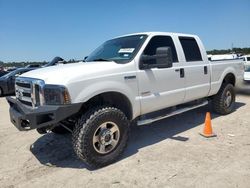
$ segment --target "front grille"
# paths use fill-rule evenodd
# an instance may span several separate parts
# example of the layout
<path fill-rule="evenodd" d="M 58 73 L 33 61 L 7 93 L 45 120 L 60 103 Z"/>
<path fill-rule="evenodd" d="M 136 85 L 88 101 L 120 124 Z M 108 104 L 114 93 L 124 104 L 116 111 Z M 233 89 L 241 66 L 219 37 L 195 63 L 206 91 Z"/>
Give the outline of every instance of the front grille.
<path fill-rule="evenodd" d="M 32 89 L 32 82 L 30 81 L 18 78 L 16 80 L 15 91 L 16 89 L 16 96 L 17 100 L 18 100 L 22 103 L 28 106 L 31 106 L 32 107 L 31 91 Z"/>
<path fill-rule="evenodd" d="M 26 97 L 30 97 L 31 99 L 31 93 L 23 93 L 23 96 Z"/>
<path fill-rule="evenodd" d="M 22 87 L 26 88 L 30 88 L 30 83 L 28 83 L 16 82 L 16 85 Z"/>
<path fill-rule="evenodd" d="M 40 104 L 40 89 L 39 85 L 36 84 L 34 88 L 35 96 L 36 105 L 39 106 Z"/>
<path fill-rule="evenodd" d="M 28 106 L 32 106 L 32 102 L 30 102 L 19 99 L 19 101 Z"/>
<path fill-rule="evenodd" d="M 41 89 L 42 87 L 44 82 L 41 80 L 34 79 L 30 78 L 29 78 L 20 77 L 16 78 L 15 86 L 16 96 L 17 100 L 18 100 L 22 103 L 27 106 L 33 107 L 33 108 L 41 105 L 41 96 L 40 98 L 41 93 Z"/>

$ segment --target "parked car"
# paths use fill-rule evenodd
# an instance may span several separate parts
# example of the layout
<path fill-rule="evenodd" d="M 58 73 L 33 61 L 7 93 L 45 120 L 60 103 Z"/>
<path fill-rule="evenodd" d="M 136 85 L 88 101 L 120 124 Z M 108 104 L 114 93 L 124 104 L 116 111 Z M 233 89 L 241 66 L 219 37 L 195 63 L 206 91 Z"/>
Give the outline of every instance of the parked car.
<path fill-rule="evenodd" d="M 63 58 L 56 56 L 58 57 L 53 58 L 52 61 L 44 65 L 43 67 L 47 67 L 56 65 L 61 64 L 65 64 L 65 60 Z"/>
<path fill-rule="evenodd" d="M 7 71 L 10 72 L 14 71 L 15 70 L 19 68 L 16 67 L 10 67 L 12 68 L 8 68 Z"/>
<path fill-rule="evenodd" d="M 226 60 L 239 59 L 238 55 L 236 54 L 219 54 L 217 55 L 208 55 L 209 60 L 214 61 L 222 60 Z"/>
<path fill-rule="evenodd" d="M 250 66 L 250 55 L 244 55 L 246 56 L 242 56 L 244 63 L 245 66 Z"/>
<path fill-rule="evenodd" d="M 26 68 L 37 68 L 42 67 L 38 64 L 30 64 L 26 66 L 24 67 Z"/>
<path fill-rule="evenodd" d="M 244 76 L 244 80 L 246 83 L 250 83 L 250 65 L 248 66 L 246 66 L 245 69 Z"/>
<path fill-rule="evenodd" d="M 17 69 L 4 75 L 5 76 L 0 77 L 0 96 L 9 95 L 14 95 L 15 93 L 15 81 L 16 77 L 17 77 L 22 74 L 29 71 L 34 70 L 33 68 L 21 68 Z"/>
<path fill-rule="evenodd" d="M 195 35 L 159 32 L 149 32 L 128 35 L 108 40 L 87 57 L 84 62 L 44 68 L 29 72 L 16 79 L 16 99 L 9 97 L 7 99 L 10 105 L 10 120 L 21 131 L 36 129 L 41 133 L 53 132 L 60 134 L 67 131 L 72 132 L 73 148 L 78 157 L 91 166 L 100 167 L 114 162 L 124 151 L 129 135 L 130 124 L 144 125 L 206 105 L 210 101 L 215 112 L 225 115 L 234 111 L 235 103 L 235 92 L 234 87 L 243 80 L 244 67 L 242 60 L 208 61 L 206 51 L 199 37 Z"/>
<path fill-rule="evenodd" d="M 7 71 L 0 71 L 0 77 L 8 73 Z"/>

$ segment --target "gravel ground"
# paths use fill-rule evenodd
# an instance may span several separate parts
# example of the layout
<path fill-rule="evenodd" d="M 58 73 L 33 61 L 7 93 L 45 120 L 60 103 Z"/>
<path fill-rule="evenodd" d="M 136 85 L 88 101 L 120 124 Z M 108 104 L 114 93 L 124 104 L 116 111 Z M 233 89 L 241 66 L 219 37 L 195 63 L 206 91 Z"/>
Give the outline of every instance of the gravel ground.
<path fill-rule="evenodd" d="M 0 187 L 71 187 L 189 187 L 250 187 L 250 91 L 241 91 L 237 98 L 236 111 L 229 115 L 225 116 L 219 116 L 212 113 L 212 119 L 213 129 L 217 136 L 213 138 L 207 139 L 199 135 L 203 128 L 205 114 L 210 108 L 204 107 L 146 126 L 132 128 L 131 135 L 128 147 L 120 160 L 116 163 L 100 169 L 94 170 L 88 168 L 79 160 L 75 156 L 71 147 L 71 140 L 70 136 L 62 136 L 51 133 L 44 135 L 39 135 L 36 131 L 20 132 L 9 122 L 8 107 L 5 97 L 0 99 Z"/>

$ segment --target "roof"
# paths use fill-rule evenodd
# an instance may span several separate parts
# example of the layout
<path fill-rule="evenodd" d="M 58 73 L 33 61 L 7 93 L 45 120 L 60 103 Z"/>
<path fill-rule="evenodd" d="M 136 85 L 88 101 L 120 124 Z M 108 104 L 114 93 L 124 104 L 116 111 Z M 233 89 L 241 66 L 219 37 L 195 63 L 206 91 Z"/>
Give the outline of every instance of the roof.
<path fill-rule="evenodd" d="M 123 37 L 127 36 L 138 35 L 168 35 L 172 36 L 174 35 L 181 36 L 185 36 L 194 37 L 197 35 L 189 34 L 182 33 L 168 32 L 164 32 L 152 31 L 150 32 L 143 32 L 128 34 L 116 37 L 115 38 Z"/>

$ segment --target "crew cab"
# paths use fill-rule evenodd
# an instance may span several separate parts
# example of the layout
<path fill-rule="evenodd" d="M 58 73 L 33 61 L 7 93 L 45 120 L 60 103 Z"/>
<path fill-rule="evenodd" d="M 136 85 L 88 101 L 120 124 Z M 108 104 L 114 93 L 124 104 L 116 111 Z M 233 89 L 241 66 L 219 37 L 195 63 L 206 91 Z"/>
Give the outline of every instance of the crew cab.
<path fill-rule="evenodd" d="M 19 130 L 24 131 L 35 129 L 41 133 L 53 132 L 60 134 L 67 132 L 72 132 L 73 147 L 77 156 L 91 166 L 100 167 L 114 162 L 123 152 L 127 142 L 130 124 L 145 125 L 161 119 L 206 105 L 210 101 L 215 112 L 224 115 L 233 112 L 235 103 L 235 94 L 234 87 L 243 80 L 244 67 L 242 60 L 208 61 L 206 51 L 199 37 L 195 35 L 163 32 L 146 32 L 122 36 L 106 41 L 94 51 L 82 62 L 54 67 L 43 68 L 26 73 L 16 79 L 16 98 L 8 97 L 7 99 L 10 105 L 10 120 Z"/>

